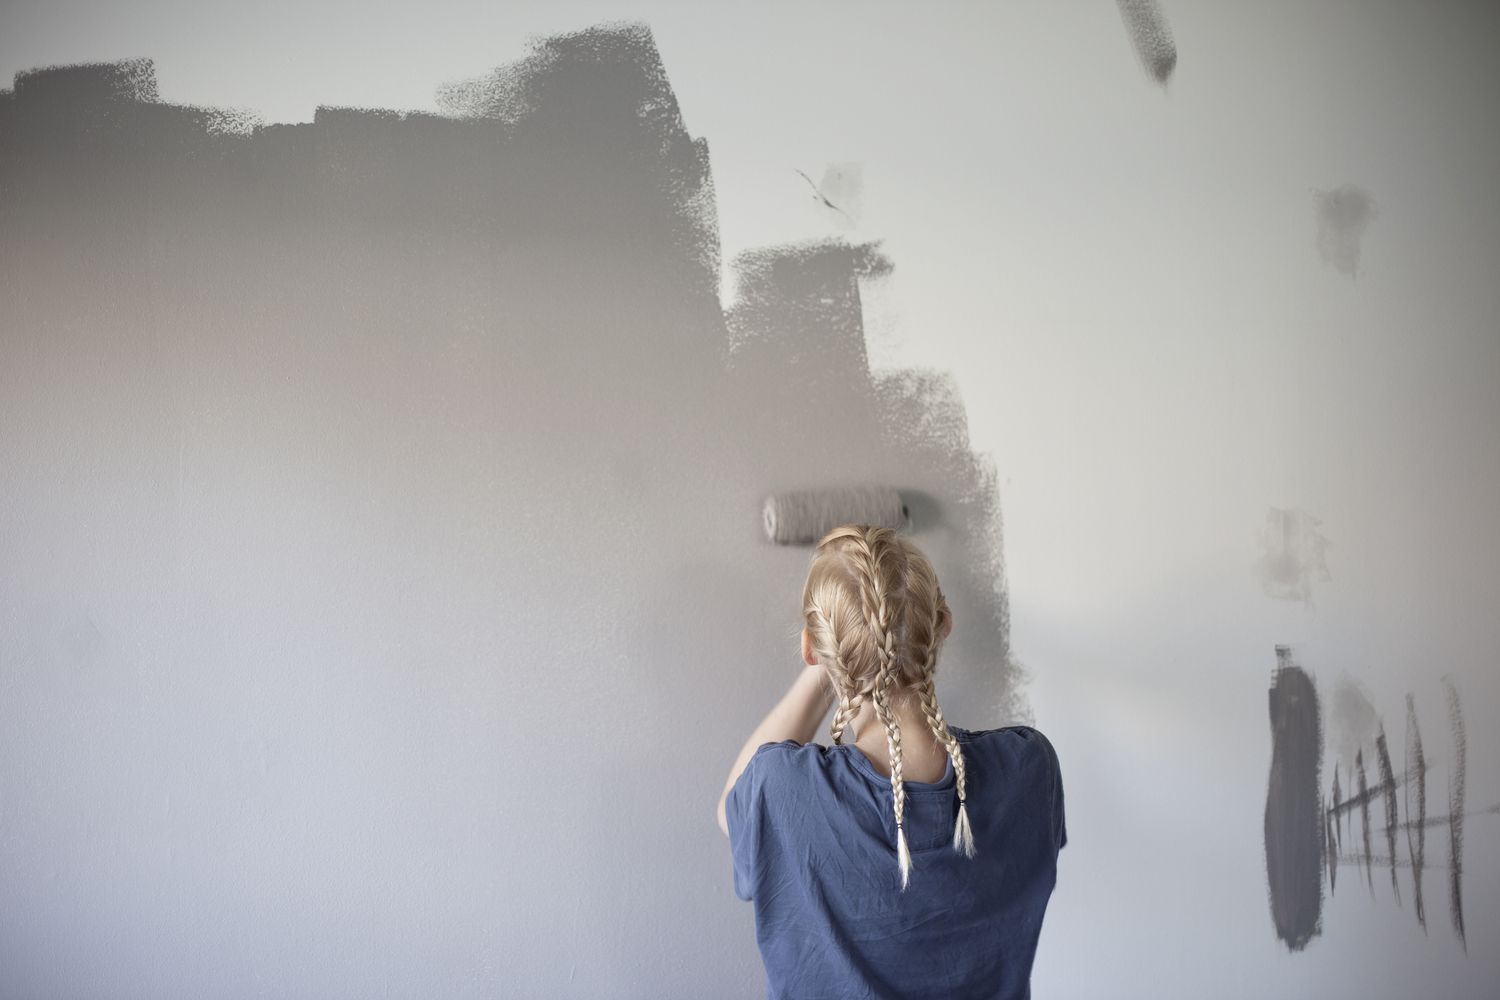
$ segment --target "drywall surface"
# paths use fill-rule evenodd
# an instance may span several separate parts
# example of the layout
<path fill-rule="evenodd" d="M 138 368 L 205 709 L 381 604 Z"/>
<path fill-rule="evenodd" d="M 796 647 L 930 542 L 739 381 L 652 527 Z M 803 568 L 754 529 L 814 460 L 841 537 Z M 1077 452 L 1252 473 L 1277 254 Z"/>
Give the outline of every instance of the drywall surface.
<path fill-rule="evenodd" d="M 0 52 L 0 315 L 0 975 L 16 996 L 760 997 L 764 987 L 749 906 L 735 899 L 713 807 L 737 747 L 796 671 L 796 601 L 808 553 L 763 542 L 758 504 L 767 491 L 876 479 L 905 490 L 956 614 L 938 685 L 946 715 L 969 728 L 1031 718 L 1059 747 L 1070 828 L 1032 979 L 1038 997 L 1489 997 L 1500 972 L 1500 502 L 1500 115 L 1500 11 L 1465 3 L 756 4 L 715 7 L 438 3 L 353 17 L 335 4 L 135 6 L 129 19 L 60 0 L 8 7 Z"/>
<path fill-rule="evenodd" d="M 159 102 L 149 62 L 56 68 L 21 75 L 0 101 L 3 202 L 3 616 L 4 980 L 21 995 L 206 996 L 714 995 L 760 974 L 745 913 L 728 906 L 730 862 L 712 810 L 739 741 L 799 669 L 800 588 L 810 550 L 772 546 L 761 534 L 761 500 L 770 490 L 873 481 L 908 490 L 921 543 L 939 560 L 965 634 L 950 647 L 946 694 L 978 718 L 1018 718 L 1023 705 L 1008 651 L 995 474 L 968 449 L 962 405 L 940 372 L 869 372 L 858 285 L 890 268 L 875 246 L 829 241 L 766 248 L 741 259 L 742 293 L 728 314 L 719 303 L 719 253 L 707 147 L 686 132 L 648 30 L 625 24 L 542 40 L 524 60 L 443 90 L 450 116 L 325 108 L 308 124 L 230 130 L 211 112 Z"/>

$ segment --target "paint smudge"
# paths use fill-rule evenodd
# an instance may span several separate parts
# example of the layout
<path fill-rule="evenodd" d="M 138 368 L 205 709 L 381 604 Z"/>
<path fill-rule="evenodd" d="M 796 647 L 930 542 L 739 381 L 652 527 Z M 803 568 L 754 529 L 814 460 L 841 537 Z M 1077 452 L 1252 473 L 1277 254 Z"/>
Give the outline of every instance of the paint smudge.
<path fill-rule="evenodd" d="M 1449 864 L 1450 916 L 1455 930 L 1466 951 L 1466 937 L 1464 924 L 1462 898 L 1462 860 L 1467 747 L 1462 713 L 1458 691 L 1450 678 L 1443 679 L 1454 744 L 1454 758 L 1450 772 L 1449 795 L 1449 812 L 1450 856 Z"/>
<path fill-rule="evenodd" d="M 1356 277 L 1361 253 L 1361 243 L 1368 225 L 1377 215 L 1374 199 L 1368 192 L 1354 185 L 1344 184 L 1335 188 L 1315 191 L 1317 227 L 1317 248 L 1324 261 L 1346 276 Z"/>
<path fill-rule="evenodd" d="M 1324 552 L 1329 544 L 1318 529 L 1322 521 L 1302 509 L 1270 507 L 1268 511 L 1262 537 L 1262 555 L 1258 564 L 1259 577 L 1265 593 L 1274 598 L 1311 602 L 1313 582 L 1331 580 Z"/>
<path fill-rule="evenodd" d="M 1409 778 L 1404 791 L 1407 818 L 1412 817 L 1414 803 L 1416 819 L 1408 821 L 1407 832 L 1408 851 L 1413 875 L 1413 893 L 1417 921 L 1425 933 L 1426 929 L 1422 876 L 1425 855 L 1426 797 L 1425 760 L 1413 696 L 1408 693 L 1406 697 L 1407 714 L 1406 769 Z"/>
<path fill-rule="evenodd" d="M 1177 51 L 1172 34 L 1159 4 L 1154 0 L 1118 0 L 1119 9 L 1140 62 L 1156 82 L 1165 85 L 1174 71 L 1177 61 Z"/>
<path fill-rule="evenodd" d="M 1291 661 L 1289 647 L 1276 646 L 1277 662 L 1269 694 L 1272 751 L 1264 823 L 1266 867 L 1272 915 L 1278 937 L 1293 951 L 1302 950 L 1321 929 L 1324 820 L 1320 791 L 1322 732 L 1318 697 L 1311 677 Z"/>

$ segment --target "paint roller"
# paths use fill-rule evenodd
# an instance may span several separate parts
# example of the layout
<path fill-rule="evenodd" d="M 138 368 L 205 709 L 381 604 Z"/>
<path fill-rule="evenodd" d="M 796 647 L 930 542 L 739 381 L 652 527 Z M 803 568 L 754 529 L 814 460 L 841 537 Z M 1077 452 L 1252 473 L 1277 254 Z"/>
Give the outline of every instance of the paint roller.
<path fill-rule="evenodd" d="M 765 499 L 763 511 L 766 537 L 776 544 L 813 544 L 837 526 L 850 523 L 869 524 L 897 529 L 910 528 L 909 510 L 896 489 L 878 485 L 857 485 L 848 487 L 775 493 Z"/>

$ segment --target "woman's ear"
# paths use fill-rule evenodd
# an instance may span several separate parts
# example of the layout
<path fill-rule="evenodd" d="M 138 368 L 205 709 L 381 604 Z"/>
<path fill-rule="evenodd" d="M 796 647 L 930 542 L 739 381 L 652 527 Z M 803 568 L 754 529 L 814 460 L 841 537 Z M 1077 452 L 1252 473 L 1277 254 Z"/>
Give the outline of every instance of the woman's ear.
<path fill-rule="evenodd" d="M 819 662 L 814 653 L 811 643 L 810 636 L 806 628 L 804 628 L 801 633 L 802 655 L 805 663 L 810 666 L 817 665 Z"/>

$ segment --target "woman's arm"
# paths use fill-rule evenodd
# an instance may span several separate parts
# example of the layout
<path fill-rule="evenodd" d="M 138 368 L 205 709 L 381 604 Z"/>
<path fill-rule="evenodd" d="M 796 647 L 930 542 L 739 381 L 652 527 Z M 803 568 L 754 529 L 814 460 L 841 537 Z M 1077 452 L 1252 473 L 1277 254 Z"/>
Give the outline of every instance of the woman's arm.
<path fill-rule="evenodd" d="M 811 740 L 834 703 L 835 695 L 820 664 L 804 666 L 786 693 L 749 736 L 730 771 L 717 807 L 717 821 L 722 831 L 728 835 L 725 805 L 729 792 L 755 752 L 761 744 L 792 739 L 805 744 Z"/>

